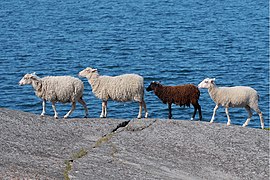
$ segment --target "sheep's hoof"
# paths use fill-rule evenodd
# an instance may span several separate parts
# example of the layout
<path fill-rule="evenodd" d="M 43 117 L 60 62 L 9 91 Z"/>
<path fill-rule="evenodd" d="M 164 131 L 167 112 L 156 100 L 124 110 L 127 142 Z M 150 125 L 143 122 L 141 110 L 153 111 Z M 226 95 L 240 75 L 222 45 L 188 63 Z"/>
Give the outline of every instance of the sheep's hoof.
<path fill-rule="evenodd" d="M 87 118 L 89 116 L 85 115 L 84 118 Z"/>
<path fill-rule="evenodd" d="M 227 124 L 227 126 L 230 126 L 232 124 Z"/>
<path fill-rule="evenodd" d="M 41 119 L 42 118 L 46 116 L 43 114 L 40 115 Z"/>
<path fill-rule="evenodd" d="M 106 116 L 102 115 L 100 115 L 100 118 L 106 118 Z"/>
<path fill-rule="evenodd" d="M 246 127 L 248 125 L 244 124 L 243 123 L 242 127 Z"/>
<path fill-rule="evenodd" d="M 191 120 L 194 120 L 194 118 L 191 118 Z"/>
<path fill-rule="evenodd" d="M 58 119 L 58 116 L 54 116 L 54 119 Z"/>
<path fill-rule="evenodd" d="M 146 111 L 145 116 L 145 118 L 148 118 L 148 113 Z"/>

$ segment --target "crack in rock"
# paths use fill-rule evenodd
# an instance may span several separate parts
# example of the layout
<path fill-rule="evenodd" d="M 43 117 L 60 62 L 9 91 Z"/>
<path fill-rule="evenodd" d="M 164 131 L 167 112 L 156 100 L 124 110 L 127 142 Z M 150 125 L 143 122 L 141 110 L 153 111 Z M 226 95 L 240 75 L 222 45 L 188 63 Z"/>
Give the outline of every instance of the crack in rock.
<path fill-rule="evenodd" d="M 79 152 L 75 153 L 70 160 L 66 160 L 65 163 L 66 167 L 64 171 L 64 178 L 65 180 L 69 180 L 71 176 L 70 177 L 69 173 L 72 169 L 72 166 L 75 160 L 77 160 L 83 157 L 88 154 L 88 150 L 87 152 L 83 147 Z M 96 148 L 109 141 L 117 131 L 119 128 L 123 128 L 127 126 L 129 124 L 130 120 L 126 121 L 125 121 L 118 124 L 116 128 L 114 128 L 111 132 L 104 135 L 95 142 L 95 143 L 89 151 L 93 148 Z M 114 156 L 115 151 L 116 153 L 116 148 L 117 147 L 113 146 L 114 150 L 111 155 Z"/>
<path fill-rule="evenodd" d="M 132 120 L 128 125 L 126 128 L 127 131 L 141 131 L 147 128 L 148 128 L 154 124 L 157 120 L 155 119 L 149 119 L 145 120 L 135 119 L 137 120 Z"/>
<path fill-rule="evenodd" d="M 119 128 L 124 127 L 125 127 L 132 121 L 130 120 L 122 122 L 121 123 L 117 125 L 117 127 L 112 130 L 111 133 L 116 132 Z"/>

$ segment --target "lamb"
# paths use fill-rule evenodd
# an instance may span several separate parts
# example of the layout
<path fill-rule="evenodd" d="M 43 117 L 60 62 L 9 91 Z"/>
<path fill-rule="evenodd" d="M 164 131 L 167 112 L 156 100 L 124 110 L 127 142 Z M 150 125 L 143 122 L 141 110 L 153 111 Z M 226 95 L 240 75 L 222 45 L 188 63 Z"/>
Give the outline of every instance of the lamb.
<path fill-rule="evenodd" d="M 57 119 L 58 117 L 58 113 L 57 115 L 55 104 L 56 102 L 67 103 L 71 102 L 72 103 L 72 107 L 68 113 L 63 117 L 66 118 L 71 115 L 71 114 L 74 110 L 76 106 L 76 102 L 78 101 L 79 103 L 83 105 L 85 112 L 85 116 L 86 118 L 88 114 L 88 110 L 86 104 L 82 98 L 83 96 L 84 86 L 82 81 L 77 78 L 76 78 L 69 76 L 49 76 L 41 78 L 39 77 L 34 73 L 30 74 L 25 74 L 23 78 L 19 81 L 19 85 L 27 85 L 31 84 L 35 90 L 35 94 L 43 100 L 42 107 L 43 105 L 43 109 L 41 115 L 42 118 L 45 114 L 46 105 L 46 101 L 51 101 L 54 112 L 55 113 L 54 118 Z"/>
<path fill-rule="evenodd" d="M 139 102 L 139 112 L 137 118 L 142 118 L 142 106 L 144 107 L 145 113 L 145 118 L 147 118 L 148 114 L 146 106 L 144 99 L 144 82 L 143 77 L 135 74 L 127 74 L 111 77 L 113 76 L 100 76 L 97 69 L 92 68 L 88 67 L 80 72 L 79 71 L 79 76 L 87 78 L 90 85 L 91 85 L 93 94 L 98 98 L 102 100 L 102 111 L 100 117 L 103 118 L 107 118 L 107 102 L 109 99 L 115 101 L 121 102 L 134 101 L 132 100 Z"/>
<path fill-rule="evenodd" d="M 255 110 L 258 114 L 260 118 L 261 126 L 262 129 L 264 129 L 264 120 L 261 112 L 258 106 L 258 101 L 259 97 L 257 91 L 250 87 L 245 86 L 225 87 L 217 87 L 215 83 L 215 79 L 207 78 L 206 78 L 197 86 L 200 88 L 207 88 L 210 96 L 215 103 L 216 105 L 213 111 L 213 115 L 211 119 L 210 123 L 213 123 L 217 109 L 218 109 L 219 105 L 225 107 L 225 111 L 228 119 L 227 123 L 228 127 L 231 123 L 231 122 L 228 110 L 229 107 L 237 107 L 239 108 L 244 107 L 248 113 L 248 117 L 246 121 L 243 125 L 243 127 L 247 126 L 252 116 L 252 112 L 251 109 Z"/>
<path fill-rule="evenodd" d="M 190 104 L 192 104 L 194 108 L 194 112 L 191 118 L 191 120 L 193 120 L 196 114 L 197 110 L 199 111 L 199 119 L 202 120 L 202 118 L 201 107 L 198 102 L 200 94 L 200 92 L 198 88 L 192 84 L 188 84 L 175 86 L 165 86 L 158 82 L 152 81 L 146 90 L 148 91 L 148 92 L 153 90 L 155 95 L 165 104 L 168 104 L 169 113 L 168 118 L 171 119 L 172 117 L 171 107 L 173 103 L 180 106 L 180 107 L 184 105 L 190 107 Z"/>

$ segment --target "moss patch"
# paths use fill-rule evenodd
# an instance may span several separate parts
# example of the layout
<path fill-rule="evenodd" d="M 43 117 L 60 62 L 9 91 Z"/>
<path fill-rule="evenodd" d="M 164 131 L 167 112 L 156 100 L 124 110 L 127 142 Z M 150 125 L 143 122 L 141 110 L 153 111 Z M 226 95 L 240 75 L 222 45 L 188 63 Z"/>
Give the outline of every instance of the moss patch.
<path fill-rule="evenodd" d="M 66 180 L 70 180 L 68 173 L 69 175 L 69 173 L 72 169 L 72 163 L 73 161 L 83 157 L 84 156 L 88 154 L 88 152 L 83 148 L 80 149 L 80 150 L 72 155 L 72 160 L 65 160 L 65 167 L 66 165 L 64 172 L 64 179 Z"/>
<path fill-rule="evenodd" d="M 81 158 L 89 153 L 83 148 L 81 148 L 80 151 L 74 154 L 73 155 L 73 160 L 75 160 Z"/>
<path fill-rule="evenodd" d="M 66 167 L 64 171 L 64 179 L 66 180 L 70 180 L 69 175 L 68 174 L 70 170 L 71 172 L 72 166 L 70 160 L 66 160 L 65 163 Z"/>
<path fill-rule="evenodd" d="M 103 143 L 107 142 L 113 137 L 114 133 L 110 133 L 108 134 L 105 136 L 104 136 L 97 141 L 93 147 L 94 148 L 101 146 Z"/>

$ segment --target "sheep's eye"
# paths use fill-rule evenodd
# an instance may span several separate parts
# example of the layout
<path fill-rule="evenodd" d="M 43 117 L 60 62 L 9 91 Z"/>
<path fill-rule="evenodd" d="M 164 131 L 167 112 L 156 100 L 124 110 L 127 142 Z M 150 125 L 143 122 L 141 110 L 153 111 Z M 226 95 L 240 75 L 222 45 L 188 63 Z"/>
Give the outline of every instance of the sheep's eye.
<path fill-rule="evenodd" d="M 208 83 L 208 81 L 205 81 L 205 83 Z"/>

